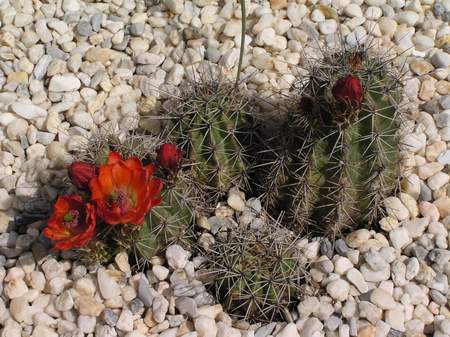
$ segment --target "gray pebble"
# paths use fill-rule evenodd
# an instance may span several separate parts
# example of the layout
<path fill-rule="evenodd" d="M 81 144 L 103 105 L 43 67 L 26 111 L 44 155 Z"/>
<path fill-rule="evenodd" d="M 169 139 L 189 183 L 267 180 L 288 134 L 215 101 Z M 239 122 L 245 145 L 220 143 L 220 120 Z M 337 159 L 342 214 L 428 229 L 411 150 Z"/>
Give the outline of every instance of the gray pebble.
<path fill-rule="evenodd" d="M 444 110 L 445 109 L 450 109 L 450 95 L 445 95 L 447 96 L 442 96 L 440 100 L 440 103 Z"/>
<path fill-rule="evenodd" d="M 140 22 L 138 23 L 134 23 L 130 25 L 130 34 L 134 36 L 139 36 L 142 34 L 143 34 L 145 28 L 145 24 Z"/>
<path fill-rule="evenodd" d="M 333 255 L 333 251 L 334 251 L 332 244 L 328 238 L 326 238 L 322 240 L 320 247 L 320 254 L 326 256 L 331 259 Z"/>
<path fill-rule="evenodd" d="M 198 311 L 197 304 L 192 298 L 186 297 L 182 297 L 177 299 L 175 303 L 176 307 L 181 314 L 187 314 L 192 317 L 196 317 L 198 315 Z"/>
<path fill-rule="evenodd" d="M 47 49 L 47 54 L 53 58 L 59 59 L 64 61 L 68 59 L 69 57 L 69 55 L 60 49 L 55 47 L 50 47 L 48 48 Z"/>
<path fill-rule="evenodd" d="M 134 314 L 138 313 L 140 310 L 144 308 L 144 304 L 139 298 L 135 298 L 129 303 L 129 307 L 130 311 Z"/>
<path fill-rule="evenodd" d="M 94 32 L 90 23 L 86 21 L 80 21 L 76 26 L 76 30 L 77 34 L 81 36 L 88 37 L 94 34 Z"/>
<path fill-rule="evenodd" d="M 121 51 L 125 50 L 128 45 L 129 39 L 130 41 L 130 37 L 129 35 L 125 35 L 121 43 L 117 44 L 115 44 L 111 47 L 116 50 Z"/>
<path fill-rule="evenodd" d="M 93 15 L 90 20 L 91 26 L 93 30 L 93 31 L 97 32 L 100 30 L 102 21 L 102 13 L 98 13 Z"/>
<path fill-rule="evenodd" d="M 420 191 L 419 200 L 422 201 L 431 201 L 432 199 L 432 192 L 425 182 L 421 181 L 420 182 Z"/>
<path fill-rule="evenodd" d="M 421 108 L 425 110 L 427 112 L 431 114 L 436 114 L 440 112 L 440 109 L 436 100 L 430 100 L 432 101 L 427 101 L 427 102 L 421 105 Z"/>
<path fill-rule="evenodd" d="M 38 80 L 42 80 L 47 71 L 49 65 L 53 58 L 49 55 L 43 55 L 39 60 L 34 69 L 32 75 L 34 79 Z"/>
<path fill-rule="evenodd" d="M 435 16 L 441 16 L 445 11 L 446 10 L 445 7 L 442 2 L 438 1 L 434 2 L 432 9 Z"/>
<path fill-rule="evenodd" d="M 108 308 L 106 308 L 103 312 L 103 321 L 107 324 L 111 326 L 115 326 L 118 320 L 119 316 L 115 312 Z"/>

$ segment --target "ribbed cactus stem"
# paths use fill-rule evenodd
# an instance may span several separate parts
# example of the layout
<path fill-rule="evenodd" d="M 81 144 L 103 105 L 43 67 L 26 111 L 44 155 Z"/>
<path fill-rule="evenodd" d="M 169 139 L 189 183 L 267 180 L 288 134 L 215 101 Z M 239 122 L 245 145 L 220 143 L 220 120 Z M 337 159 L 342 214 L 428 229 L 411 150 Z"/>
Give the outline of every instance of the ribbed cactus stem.
<path fill-rule="evenodd" d="M 266 162 L 258 166 L 264 167 L 260 184 L 264 200 L 274 212 L 287 213 L 287 225 L 301 233 L 306 229 L 334 236 L 349 228 L 374 224 L 383 212 L 382 200 L 396 189 L 398 182 L 398 140 L 397 133 L 400 123 L 398 104 L 401 99 L 399 78 L 394 76 L 388 60 L 378 56 L 370 56 L 365 52 L 345 50 L 327 55 L 310 69 L 310 78 L 302 82 L 300 108 L 290 113 L 287 124 L 279 132 L 281 136 L 268 140 L 268 145 L 277 150 L 261 152 L 261 156 Z"/>
<path fill-rule="evenodd" d="M 199 83 L 192 83 L 190 87 L 183 90 L 181 97 L 174 100 L 176 109 L 168 111 L 169 116 L 176 120 L 175 125 L 171 130 L 169 137 L 180 146 L 190 160 L 192 169 L 193 179 L 202 190 L 208 201 L 214 203 L 234 185 L 239 185 L 245 181 L 246 169 L 246 157 L 242 141 L 247 132 L 247 122 L 251 109 L 247 97 L 238 91 L 233 84 L 223 81 L 204 81 Z"/>
<path fill-rule="evenodd" d="M 186 229 L 193 222 L 194 218 L 193 205 L 188 201 L 185 190 L 183 190 L 183 184 L 173 185 L 166 189 L 162 194 L 163 202 L 159 205 L 153 208 L 151 212 L 147 214 L 144 223 L 139 231 L 139 235 L 135 242 L 135 247 L 139 253 L 139 255 L 147 260 L 156 255 L 162 253 L 167 246 L 174 243 L 182 243 L 187 237 Z"/>

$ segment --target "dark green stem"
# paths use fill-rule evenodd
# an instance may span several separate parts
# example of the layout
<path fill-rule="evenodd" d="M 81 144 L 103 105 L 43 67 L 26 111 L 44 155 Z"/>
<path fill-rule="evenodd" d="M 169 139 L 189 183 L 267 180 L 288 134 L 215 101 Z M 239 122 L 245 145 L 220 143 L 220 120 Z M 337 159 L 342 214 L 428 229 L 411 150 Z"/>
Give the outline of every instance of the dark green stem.
<path fill-rule="evenodd" d="M 239 83 L 240 79 L 240 74 L 242 69 L 243 55 L 244 57 L 245 41 L 246 21 L 246 15 L 245 0 L 241 0 L 241 17 L 242 15 L 241 22 L 241 42 L 239 58 L 238 67 L 235 86 L 237 87 Z"/>

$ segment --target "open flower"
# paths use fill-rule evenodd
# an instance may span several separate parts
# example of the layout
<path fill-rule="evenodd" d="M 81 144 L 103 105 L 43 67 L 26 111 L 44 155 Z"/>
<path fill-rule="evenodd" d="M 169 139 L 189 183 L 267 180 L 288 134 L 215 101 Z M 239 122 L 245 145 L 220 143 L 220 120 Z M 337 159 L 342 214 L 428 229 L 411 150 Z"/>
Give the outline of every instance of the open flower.
<path fill-rule="evenodd" d="M 182 158 L 182 152 L 175 144 L 166 143 L 159 148 L 157 152 L 157 164 L 165 170 L 169 172 L 170 175 L 175 175 L 180 167 Z"/>
<path fill-rule="evenodd" d="M 94 235 L 96 224 L 96 217 L 93 205 L 84 202 L 80 195 L 68 195 L 59 197 L 54 206 L 54 210 L 53 214 L 49 220 L 48 225 L 43 232 L 45 236 L 54 241 L 54 248 L 61 250 L 68 250 L 72 248 L 80 248 Z"/>
<path fill-rule="evenodd" d="M 91 180 L 89 185 L 92 193 L 91 197 L 97 208 L 97 214 L 108 224 L 114 225 L 119 224 L 131 224 L 138 225 L 142 224 L 145 214 L 149 212 L 152 207 L 158 205 L 161 201 L 160 193 L 163 187 L 162 180 L 152 177 L 154 170 L 154 165 L 143 166 L 141 161 L 136 157 L 132 157 L 124 161 L 118 152 L 110 152 L 107 163 L 100 167 L 98 176 Z"/>
<path fill-rule="evenodd" d="M 79 161 L 74 161 L 68 168 L 68 174 L 71 180 L 75 186 L 81 189 L 88 188 L 90 180 L 97 176 L 97 172 L 98 170 L 96 166 L 90 163 Z"/>
<path fill-rule="evenodd" d="M 332 93 L 335 99 L 339 101 L 358 106 L 362 103 L 363 99 L 363 91 L 361 83 L 358 77 L 352 75 L 348 75 L 344 77 L 339 79 L 338 79 L 332 89 Z"/>

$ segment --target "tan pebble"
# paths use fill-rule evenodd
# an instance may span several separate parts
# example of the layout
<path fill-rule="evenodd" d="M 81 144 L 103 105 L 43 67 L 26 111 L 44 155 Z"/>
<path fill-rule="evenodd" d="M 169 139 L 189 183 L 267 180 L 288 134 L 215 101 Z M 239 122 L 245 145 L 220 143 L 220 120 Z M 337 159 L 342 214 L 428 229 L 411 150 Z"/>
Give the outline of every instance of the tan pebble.
<path fill-rule="evenodd" d="M 274 10 L 281 9 L 287 7 L 287 0 L 270 0 L 270 4 L 272 9 Z"/>
<path fill-rule="evenodd" d="M 153 318 L 153 314 L 152 309 L 148 309 L 144 317 L 144 322 L 149 328 L 153 328 L 154 327 L 158 324 Z"/>
<path fill-rule="evenodd" d="M 445 80 L 441 80 L 436 83 L 436 91 L 441 95 L 446 95 L 450 94 L 450 82 Z"/>
<path fill-rule="evenodd" d="M 88 296 L 78 296 L 75 300 L 75 307 L 81 315 L 99 316 L 104 309 L 105 307 L 104 305 L 93 298 L 94 297 Z"/>
<path fill-rule="evenodd" d="M 410 69 L 417 75 L 423 75 L 428 73 L 432 71 L 434 68 L 431 64 L 425 61 L 421 60 L 415 60 L 410 63 Z"/>
<path fill-rule="evenodd" d="M 375 337 L 376 332 L 376 328 L 373 325 L 369 324 L 369 325 L 361 329 L 358 333 L 357 337 Z"/>
<path fill-rule="evenodd" d="M 25 72 L 13 72 L 9 74 L 7 78 L 7 83 L 11 83 L 26 84 L 28 83 L 28 74 Z"/>
<path fill-rule="evenodd" d="M 440 153 L 441 153 L 447 149 L 446 142 L 444 141 L 437 141 L 432 144 L 426 147 L 425 157 L 429 162 L 433 162 L 436 160 Z"/>
<path fill-rule="evenodd" d="M 399 223 L 397 219 L 392 217 L 390 217 L 389 216 L 381 219 L 379 222 L 381 229 L 388 232 L 394 229 L 399 227 Z"/>
<path fill-rule="evenodd" d="M 13 47 L 15 44 L 15 39 L 14 35 L 9 32 L 5 31 L 7 32 L 1 32 L 0 35 L 0 40 L 1 44 L 9 47 Z"/>
<path fill-rule="evenodd" d="M 427 78 L 423 80 L 423 81 L 420 88 L 419 94 L 419 98 L 425 101 L 427 101 L 432 99 L 435 93 L 435 85 L 437 81 L 437 80 L 429 76 L 427 76 Z"/>
<path fill-rule="evenodd" d="M 439 211 L 435 205 L 429 202 L 425 201 L 419 204 L 419 210 L 422 216 L 427 217 L 431 220 L 429 221 L 438 221 L 439 219 Z"/>
<path fill-rule="evenodd" d="M 441 218 L 444 218 L 450 215 L 450 197 L 446 196 L 443 196 L 433 202 L 435 203 L 434 204 L 437 208 L 439 212 Z"/>

